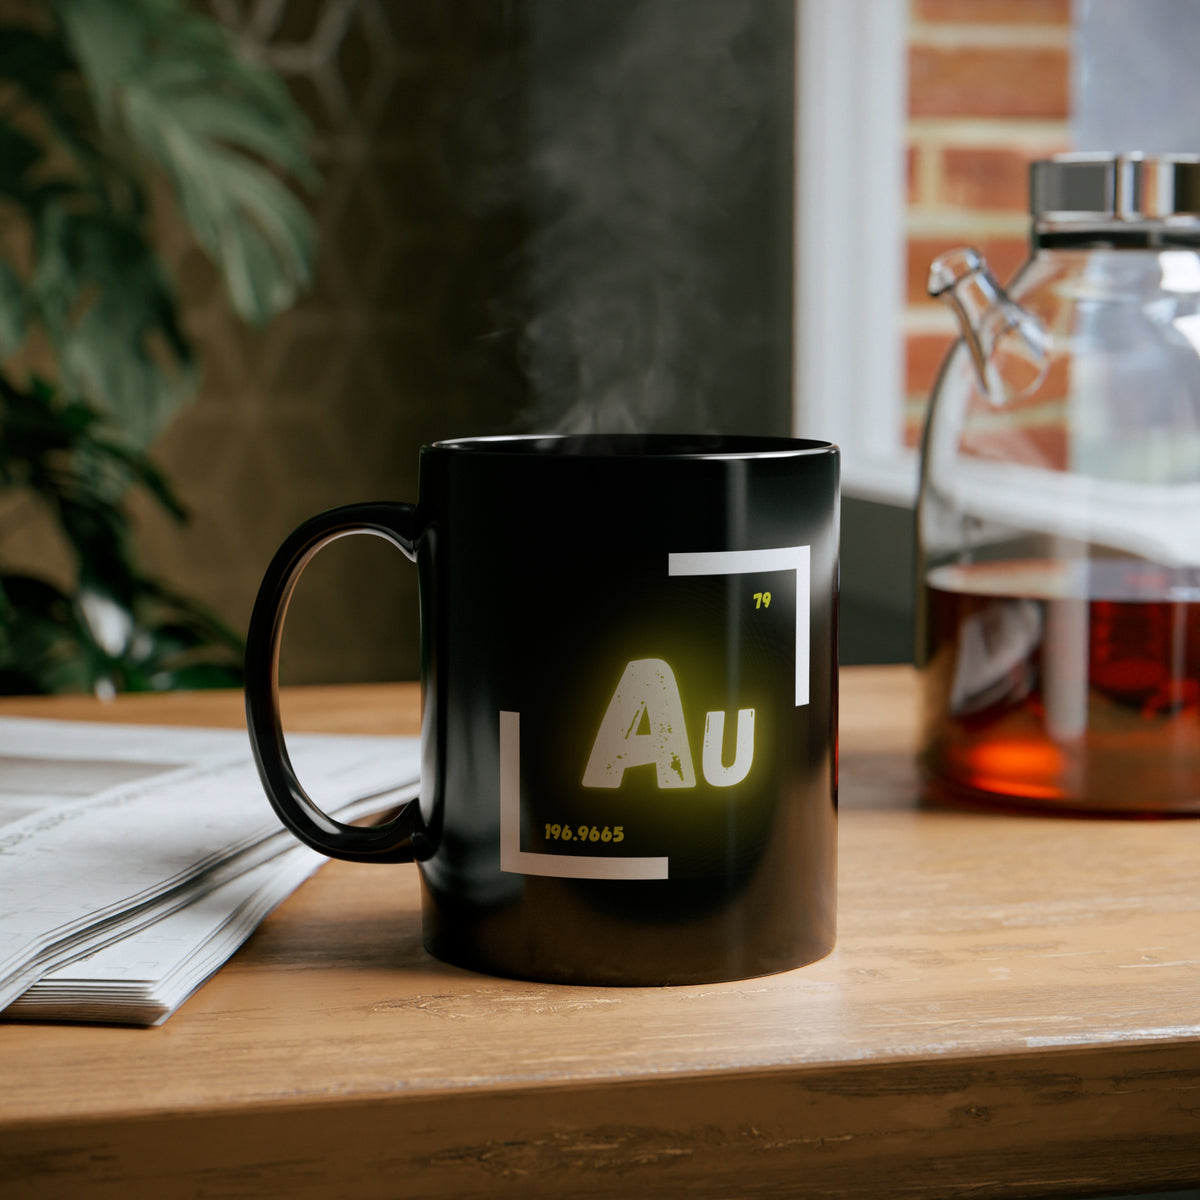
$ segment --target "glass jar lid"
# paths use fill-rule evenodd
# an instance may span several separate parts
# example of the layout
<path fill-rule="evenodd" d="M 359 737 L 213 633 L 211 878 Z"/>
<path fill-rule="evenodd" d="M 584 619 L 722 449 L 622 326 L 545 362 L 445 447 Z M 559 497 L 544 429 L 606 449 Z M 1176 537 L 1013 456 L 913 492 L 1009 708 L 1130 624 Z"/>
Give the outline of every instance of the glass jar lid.
<path fill-rule="evenodd" d="M 1032 163 L 1030 173 L 1030 208 L 1036 227 L 1043 228 L 1067 225 L 1103 226 L 1165 223 L 1190 225 L 1200 220 L 1200 155 L 1144 155 L 1140 153 L 1074 153 Z"/>

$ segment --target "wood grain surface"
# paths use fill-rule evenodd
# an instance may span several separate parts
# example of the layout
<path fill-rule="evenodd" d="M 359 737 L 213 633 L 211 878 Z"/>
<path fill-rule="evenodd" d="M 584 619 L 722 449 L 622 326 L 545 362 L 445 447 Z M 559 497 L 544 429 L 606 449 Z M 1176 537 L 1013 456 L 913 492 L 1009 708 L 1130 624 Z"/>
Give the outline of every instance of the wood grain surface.
<path fill-rule="evenodd" d="M 1086 820 L 941 811 L 920 806 L 912 756 L 917 691 L 908 668 L 853 668 L 842 671 L 839 943 L 830 958 L 788 974 L 735 983 L 670 989 L 558 987 L 487 978 L 438 963 L 421 949 L 416 869 L 330 863 L 269 918 L 230 964 L 158 1030 L 0 1024 L 0 1196 L 204 1197 L 797 1196 L 1082 1196 L 1200 1186 L 1200 821 Z M 413 685 L 298 689 L 287 694 L 286 725 L 295 730 L 415 733 L 419 701 Z M 239 725 L 239 696 L 0 701 L 0 713 Z"/>

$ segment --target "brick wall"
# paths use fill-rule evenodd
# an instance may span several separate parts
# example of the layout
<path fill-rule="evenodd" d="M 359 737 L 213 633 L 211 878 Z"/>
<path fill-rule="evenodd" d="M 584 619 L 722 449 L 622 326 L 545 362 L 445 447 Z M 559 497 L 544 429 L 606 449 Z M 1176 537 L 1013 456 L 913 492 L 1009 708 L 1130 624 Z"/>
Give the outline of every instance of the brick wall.
<path fill-rule="evenodd" d="M 1071 0 L 910 0 L 909 56 L 907 294 L 903 325 L 906 348 L 905 442 L 916 445 L 928 397 L 943 356 L 956 335 L 953 320 L 945 307 L 927 297 L 925 286 L 930 262 L 939 252 L 957 245 L 973 244 L 987 256 L 998 278 L 1006 280 L 1026 257 L 1028 244 L 1027 173 L 1029 161 L 1069 149 L 1068 131 L 1071 34 Z"/>

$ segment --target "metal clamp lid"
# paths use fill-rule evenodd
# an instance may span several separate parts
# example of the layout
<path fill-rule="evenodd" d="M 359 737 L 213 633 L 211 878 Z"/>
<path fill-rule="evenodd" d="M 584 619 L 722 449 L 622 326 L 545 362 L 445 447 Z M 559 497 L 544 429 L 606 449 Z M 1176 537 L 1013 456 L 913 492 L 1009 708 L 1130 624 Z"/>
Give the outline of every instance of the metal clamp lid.
<path fill-rule="evenodd" d="M 1163 155 L 1074 153 L 1032 163 L 1030 171 L 1030 209 L 1035 222 L 1074 223 L 1152 222 L 1181 218 L 1194 220 L 1200 217 L 1200 156 L 1177 154 Z"/>

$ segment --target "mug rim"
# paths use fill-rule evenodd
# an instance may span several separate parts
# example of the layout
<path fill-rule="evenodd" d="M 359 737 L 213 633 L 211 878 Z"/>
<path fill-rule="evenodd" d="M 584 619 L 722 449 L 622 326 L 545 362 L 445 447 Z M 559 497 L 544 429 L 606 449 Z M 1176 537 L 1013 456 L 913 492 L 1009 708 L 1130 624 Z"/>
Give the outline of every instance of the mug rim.
<path fill-rule="evenodd" d="M 441 440 L 425 445 L 422 452 L 508 456 L 520 458 L 651 459 L 688 460 L 713 459 L 734 460 L 820 456 L 840 453 L 837 444 L 825 440 L 768 435 L 659 433 L 585 433 L 577 434 L 530 433 L 474 436 Z"/>

